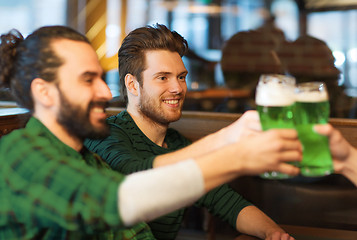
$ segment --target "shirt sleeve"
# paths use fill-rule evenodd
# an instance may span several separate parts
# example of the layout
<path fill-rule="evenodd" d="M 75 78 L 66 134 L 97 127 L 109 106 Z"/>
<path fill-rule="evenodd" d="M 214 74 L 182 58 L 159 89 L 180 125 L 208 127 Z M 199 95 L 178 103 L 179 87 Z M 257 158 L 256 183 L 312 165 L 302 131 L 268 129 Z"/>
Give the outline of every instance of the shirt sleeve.
<path fill-rule="evenodd" d="M 0 147 L 0 154 L 2 155 L 0 173 L 3 189 L 0 190 L 4 195 L 1 199 L 0 215 L 14 216 L 27 224 L 32 224 L 37 228 L 41 227 L 45 228 L 57 226 L 73 231 L 81 230 L 89 233 L 99 230 L 115 229 L 124 226 L 119 216 L 117 195 L 118 187 L 125 177 L 108 169 L 97 169 L 87 165 L 85 161 L 62 153 L 45 138 L 35 138 L 22 134 L 17 137 L 13 135 L 13 141 L 2 141 Z"/>
<path fill-rule="evenodd" d="M 101 156 L 110 166 L 113 169 L 121 173 L 126 175 L 131 173 L 145 170 L 153 168 L 153 162 L 156 156 L 156 155 L 151 154 L 146 158 L 138 154 L 144 151 L 149 152 L 153 151 L 147 147 L 146 145 L 133 142 L 127 132 L 120 128 L 116 126 L 110 126 L 111 135 L 103 140 L 93 140 L 89 139 L 85 140 L 85 144 L 87 148 Z"/>
<path fill-rule="evenodd" d="M 224 184 L 210 191 L 197 201 L 195 205 L 201 207 L 206 207 L 211 214 L 218 217 L 222 220 L 228 222 L 235 230 L 236 226 L 236 222 L 239 212 L 244 208 L 248 206 L 253 205 L 239 194 L 226 184 Z"/>

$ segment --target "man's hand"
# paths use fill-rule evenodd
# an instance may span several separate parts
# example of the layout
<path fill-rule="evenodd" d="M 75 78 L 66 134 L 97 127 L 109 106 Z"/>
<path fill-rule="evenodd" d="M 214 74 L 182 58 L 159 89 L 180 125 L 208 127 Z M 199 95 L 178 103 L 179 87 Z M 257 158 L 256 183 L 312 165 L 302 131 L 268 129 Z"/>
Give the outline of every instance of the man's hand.
<path fill-rule="evenodd" d="M 314 129 L 320 134 L 328 137 L 329 139 L 330 150 L 333 161 L 334 169 L 336 173 L 342 174 L 349 179 L 357 186 L 357 150 L 352 146 L 348 142 L 342 135 L 339 131 L 334 128 L 329 124 L 322 125 L 315 125 Z"/>
<path fill-rule="evenodd" d="M 254 110 L 249 110 L 244 113 L 239 119 L 225 128 L 226 139 L 230 142 L 228 143 L 233 143 L 247 136 L 255 135 L 261 132 L 261 126 L 258 112 Z"/>
<path fill-rule="evenodd" d="M 302 146 L 299 140 L 296 130 L 290 129 L 274 129 L 250 136 L 248 136 L 236 143 L 237 147 L 237 153 L 240 159 L 244 159 L 243 163 L 244 172 L 247 174 L 259 174 L 266 171 L 277 171 L 291 175 L 296 175 L 299 173 L 299 169 L 286 162 L 295 161 L 300 161 L 302 158 Z"/>
<path fill-rule="evenodd" d="M 277 231 L 270 235 L 265 238 L 265 240 L 295 240 L 294 238 L 287 233 L 282 233 L 284 232 Z"/>
<path fill-rule="evenodd" d="M 243 208 L 237 217 L 236 228 L 238 231 L 247 235 L 254 236 L 260 239 L 275 240 L 294 240 L 294 238 L 290 237 L 288 233 L 287 233 L 278 225 L 264 213 L 255 206 L 248 206 Z M 248 237 L 243 239 L 254 239 Z M 241 238 L 237 238 L 237 240 Z"/>
<path fill-rule="evenodd" d="M 350 154 L 351 148 L 352 148 L 349 143 L 345 140 L 340 132 L 334 128 L 329 124 L 324 124 L 326 125 L 316 125 L 314 128 L 319 134 L 327 136 L 329 139 L 329 144 L 332 157 L 334 161 L 334 168 L 337 173 L 339 173 L 343 170 L 345 162 L 348 158 Z"/>

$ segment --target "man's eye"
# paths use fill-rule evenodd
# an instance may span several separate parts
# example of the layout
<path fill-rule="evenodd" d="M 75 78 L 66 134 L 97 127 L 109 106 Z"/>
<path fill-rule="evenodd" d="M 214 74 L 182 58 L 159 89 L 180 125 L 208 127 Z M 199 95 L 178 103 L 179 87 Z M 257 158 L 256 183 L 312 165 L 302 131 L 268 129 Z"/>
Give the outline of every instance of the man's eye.
<path fill-rule="evenodd" d="M 89 79 L 84 79 L 84 82 L 88 83 L 92 83 L 93 81 L 93 79 L 91 78 L 87 78 Z"/>
<path fill-rule="evenodd" d="M 179 80 L 185 81 L 186 77 L 187 76 L 179 76 Z"/>
<path fill-rule="evenodd" d="M 159 77 L 160 80 L 164 80 L 168 79 L 164 76 Z"/>

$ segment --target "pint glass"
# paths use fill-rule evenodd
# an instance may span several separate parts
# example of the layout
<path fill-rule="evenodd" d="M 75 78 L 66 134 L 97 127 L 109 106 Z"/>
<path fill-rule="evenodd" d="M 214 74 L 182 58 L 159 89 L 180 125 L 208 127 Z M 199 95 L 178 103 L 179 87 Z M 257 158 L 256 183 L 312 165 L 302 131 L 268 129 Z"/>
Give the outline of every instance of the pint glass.
<path fill-rule="evenodd" d="M 314 177 L 327 175 L 333 172 L 333 166 L 329 147 L 328 138 L 317 133 L 313 129 L 314 124 L 324 124 L 328 122 L 329 114 L 329 105 L 327 89 L 323 82 L 308 82 L 306 83 L 297 84 L 295 93 L 296 95 L 295 111 L 294 116 L 295 126 L 298 132 L 299 138 L 303 146 L 303 159 L 301 163 L 301 173 L 303 176 Z"/>
<path fill-rule="evenodd" d="M 294 104 L 295 100 L 294 96 L 295 82 L 295 78 L 283 75 L 273 74 L 267 74 L 261 76 L 259 80 L 258 85 L 256 89 L 256 101 L 257 109 L 259 113 L 261 125 L 263 130 L 268 130 L 274 128 L 294 128 L 293 113 Z M 277 172 L 268 172 L 261 175 L 261 177 L 269 179 L 283 179 L 288 178 L 291 176 Z"/>

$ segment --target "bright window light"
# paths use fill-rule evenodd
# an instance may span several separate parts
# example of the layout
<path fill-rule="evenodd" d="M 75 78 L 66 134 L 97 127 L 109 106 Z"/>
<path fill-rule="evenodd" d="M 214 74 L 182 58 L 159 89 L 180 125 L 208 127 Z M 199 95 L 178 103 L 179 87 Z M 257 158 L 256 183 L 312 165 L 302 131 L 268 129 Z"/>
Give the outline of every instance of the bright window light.
<path fill-rule="evenodd" d="M 335 65 L 338 67 L 343 65 L 345 61 L 346 57 L 345 59 L 345 54 L 343 52 L 339 51 L 333 51 L 333 55 L 335 59 Z"/>

